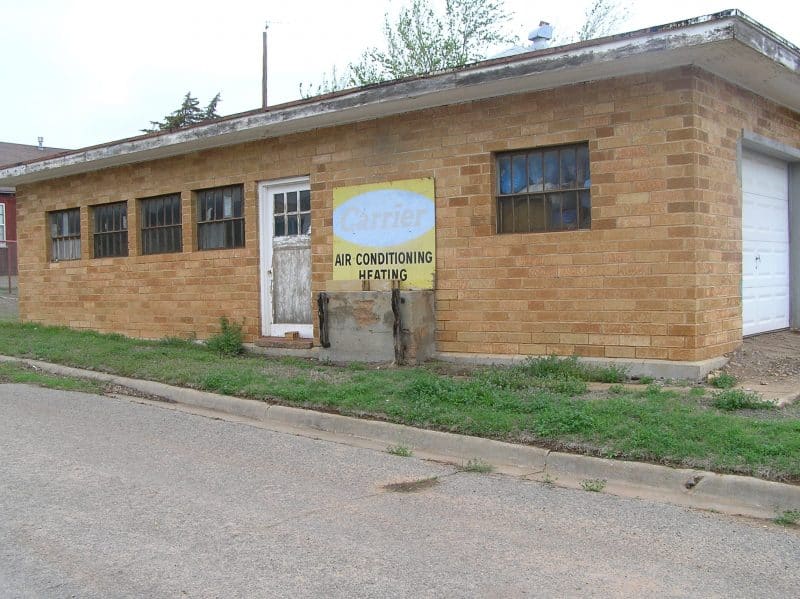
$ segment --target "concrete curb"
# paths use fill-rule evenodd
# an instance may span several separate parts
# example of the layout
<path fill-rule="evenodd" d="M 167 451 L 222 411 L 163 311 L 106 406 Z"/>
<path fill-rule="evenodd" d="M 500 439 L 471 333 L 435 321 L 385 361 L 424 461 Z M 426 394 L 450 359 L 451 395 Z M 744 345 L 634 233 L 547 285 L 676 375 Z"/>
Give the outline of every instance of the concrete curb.
<path fill-rule="evenodd" d="M 0 356 L 0 362 L 21 362 L 51 373 L 97 380 L 119 385 L 178 404 L 259 423 L 266 428 L 382 450 L 388 446 L 401 444 L 413 450 L 416 456 L 464 465 L 468 460 L 477 459 L 493 465 L 497 471 L 570 488 L 581 488 L 583 480 L 604 480 L 604 492 L 622 496 L 645 498 L 685 506 L 761 518 L 772 518 L 784 511 L 800 509 L 800 486 L 780 483 L 742 476 L 577 455 L 469 436 L 420 429 L 403 425 L 276 405 L 163 384 L 32 360 Z"/>

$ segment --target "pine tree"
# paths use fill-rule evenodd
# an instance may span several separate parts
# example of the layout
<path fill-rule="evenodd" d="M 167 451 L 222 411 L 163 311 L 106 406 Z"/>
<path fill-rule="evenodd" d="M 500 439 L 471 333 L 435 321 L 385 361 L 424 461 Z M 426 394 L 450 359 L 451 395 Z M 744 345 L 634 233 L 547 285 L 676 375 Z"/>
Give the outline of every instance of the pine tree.
<path fill-rule="evenodd" d="M 181 105 L 178 109 L 165 116 L 163 121 L 151 121 L 152 128 L 140 130 L 144 133 L 151 133 L 165 131 L 173 131 L 191 125 L 202 123 L 216 119 L 221 116 L 217 113 L 217 106 L 221 99 L 221 94 L 217 93 L 204 110 L 199 107 L 199 100 L 193 97 L 190 91 L 185 95 Z"/>

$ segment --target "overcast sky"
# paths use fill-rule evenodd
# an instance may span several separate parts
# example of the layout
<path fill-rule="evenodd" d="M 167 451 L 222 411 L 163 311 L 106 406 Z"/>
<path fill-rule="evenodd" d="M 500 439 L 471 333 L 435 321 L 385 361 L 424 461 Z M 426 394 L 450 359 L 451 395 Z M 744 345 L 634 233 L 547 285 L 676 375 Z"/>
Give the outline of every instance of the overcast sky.
<path fill-rule="evenodd" d="M 383 13 L 396 11 L 404 0 L 298 0 L 291 2 L 228 0 L 224 3 L 175 0 L 123 2 L 83 0 L 0 0 L 3 28 L 0 38 L 2 89 L 0 93 L 0 141 L 35 144 L 42 135 L 47 146 L 77 148 L 137 135 L 140 129 L 177 108 L 188 90 L 204 104 L 219 91 L 222 95 L 219 112 L 227 115 L 261 106 L 261 35 L 266 21 L 270 21 L 269 36 L 270 104 L 298 99 L 300 82 L 315 83 L 334 65 L 341 67 L 356 59 L 365 47 L 381 44 Z M 771 0 L 740 0 L 721 2 L 710 0 L 672 0 L 668 2 L 630 2 L 630 16 L 620 30 L 628 31 L 736 7 L 795 44 L 800 46 L 800 3 Z M 555 25 L 557 34 L 566 36 L 578 28 L 589 0 L 564 0 L 546 3 L 529 0 L 504 0 L 513 18 L 509 30 L 522 38 L 543 19 Z"/>

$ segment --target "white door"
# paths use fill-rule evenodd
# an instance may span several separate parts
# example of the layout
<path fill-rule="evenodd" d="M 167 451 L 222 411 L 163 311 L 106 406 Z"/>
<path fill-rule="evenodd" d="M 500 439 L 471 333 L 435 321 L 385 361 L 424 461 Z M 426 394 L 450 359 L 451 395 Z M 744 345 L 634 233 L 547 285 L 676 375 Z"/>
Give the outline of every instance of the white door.
<path fill-rule="evenodd" d="M 743 335 L 750 335 L 789 327 L 790 319 L 789 217 L 788 198 L 788 166 L 786 162 L 750 151 L 744 151 L 742 169 L 742 221 L 743 259 L 742 302 Z"/>
<path fill-rule="evenodd" d="M 309 338 L 313 336 L 311 287 L 310 190 L 308 178 L 291 179 L 261 183 L 259 187 L 261 298 L 262 330 L 263 336 L 282 336 L 289 332 L 297 331 L 301 337 Z"/>

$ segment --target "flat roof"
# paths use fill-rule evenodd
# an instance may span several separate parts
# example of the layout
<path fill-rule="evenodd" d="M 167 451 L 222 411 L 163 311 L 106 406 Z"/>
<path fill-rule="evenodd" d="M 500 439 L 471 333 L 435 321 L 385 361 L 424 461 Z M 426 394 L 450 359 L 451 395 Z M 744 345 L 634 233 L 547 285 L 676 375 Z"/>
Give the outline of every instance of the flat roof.
<path fill-rule="evenodd" d="M 351 89 L 224 117 L 214 121 L 173 131 L 138 136 L 0 168 L 0 184 L 15 185 L 63 177 L 92 171 L 322 128 L 368 120 L 422 109 L 526 92 L 550 89 L 578 83 L 693 65 L 800 113 L 800 49 L 739 11 L 730 10 L 723 12 L 607 37 L 482 61 L 458 68 Z"/>

